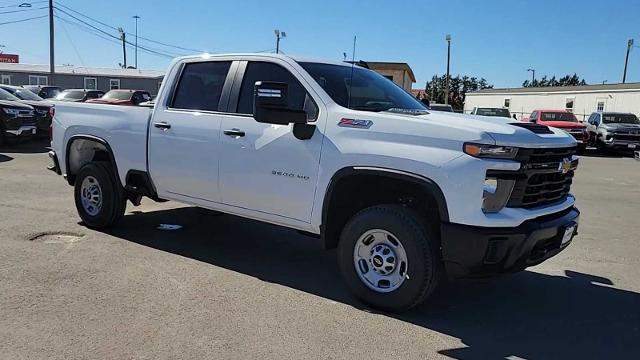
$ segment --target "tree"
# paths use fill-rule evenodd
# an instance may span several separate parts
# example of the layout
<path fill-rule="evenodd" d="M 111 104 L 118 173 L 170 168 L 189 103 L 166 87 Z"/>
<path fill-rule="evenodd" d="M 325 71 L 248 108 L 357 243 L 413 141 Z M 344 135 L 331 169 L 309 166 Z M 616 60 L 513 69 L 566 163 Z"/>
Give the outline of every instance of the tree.
<path fill-rule="evenodd" d="M 494 88 L 483 78 L 456 75 L 455 77 L 450 77 L 450 83 L 449 104 L 456 110 L 462 110 L 463 108 L 467 92 L 475 91 L 488 88 Z M 431 80 L 426 83 L 425 92 L 427 95 L 430 102 L 435 103 L 445 103 L 446 79 L 446 75 L 439 76 L 434 75 Z"/>
<path fill-rule="evenodd" d="M 548 79 L 546 75 L 540 79 L 536 79 L 532 81 L 527 80 L 523 82 L 522 87 L 539 87 L 562 86 L 574 86 L 587 85 L 586 81 L 578 77 L 576 73 L 572 75 L 566 75 L 558 79 L 554 76 Z"/>

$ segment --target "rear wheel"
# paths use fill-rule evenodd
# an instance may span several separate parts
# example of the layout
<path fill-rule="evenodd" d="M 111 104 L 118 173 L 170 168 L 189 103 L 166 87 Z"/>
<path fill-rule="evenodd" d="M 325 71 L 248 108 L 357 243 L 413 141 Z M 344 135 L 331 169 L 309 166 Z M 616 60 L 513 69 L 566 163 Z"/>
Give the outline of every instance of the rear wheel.
<path fill-rule="evenodd" d="M 98 161 L 89 163 L 83 166 L 80 170 L 76 178 L 75 185 L 75 202 L 77 210 L 84 223 L 89 227 L 98 229 L 110 227 L 118 222 L 124 214 L 126 207 L 126 198 L 113 169 L 110 163 Z"/>
<path fill-rule="evenodd" d="M 363 302 L 376 308 L 392 311 L 405 311 L 425 300 L 437 288 L 442 272 L 442 265 L 439 253 L 439 240 L 435 226 L 421 219 L 415 211 L 396 205 L 382 205 L 364 209 L 355 215 L 348 223 L 343 230 L 338 247 L 338 259 L 341 272 L 346 282 L 357 297 Z"/>

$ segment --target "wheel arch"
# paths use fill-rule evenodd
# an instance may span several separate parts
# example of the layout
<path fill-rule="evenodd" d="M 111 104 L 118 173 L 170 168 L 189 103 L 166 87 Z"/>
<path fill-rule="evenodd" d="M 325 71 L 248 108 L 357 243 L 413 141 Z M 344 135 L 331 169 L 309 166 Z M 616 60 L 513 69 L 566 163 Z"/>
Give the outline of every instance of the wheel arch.
<path fill-rule="evenodd" d="M 114 154 L 112 148 L 105 139 L 91 135 L 79 134 L 70 137 L 66 144 L 65 155 L 65 162 L 66 178 L 70 186 L 74 184 L 76 175 L 82 166 L 89 162 L 99 160 L 108 160 L 112 166 L 117 179 L 120 181 L 118 169 Z M 74 148 L 73 146 L 77 141 L 81 142 Z"/>
<path fill-rule="evenodd" d="M 448 208 L 444 194 L 436 182 L 429 178 L 416 174 L 404 171 L 386 168 L 374 167 L 346 167 L 339 170 L 332 176 L 324 196 L 322 211 L 322 221 L 320 226 L 322 243 L 326 249 L 331 249 L 336 247 L 339 239 L 340 231 L 345 222 L 345 219 L 337 220 L 331 215 L 340 203 L 339 198 L 341 195 L 339 190 L 346 181 L 355 181 L 355 183 L 373 179 L 380 179 L 384 182 L 391 181 L 398 184 L 406 184 L 413 189 L 420 189 L 421 195 L 426 195 L 436 208 L 439 221 L 444 222 L 449 222 L 449 217 Z"/>

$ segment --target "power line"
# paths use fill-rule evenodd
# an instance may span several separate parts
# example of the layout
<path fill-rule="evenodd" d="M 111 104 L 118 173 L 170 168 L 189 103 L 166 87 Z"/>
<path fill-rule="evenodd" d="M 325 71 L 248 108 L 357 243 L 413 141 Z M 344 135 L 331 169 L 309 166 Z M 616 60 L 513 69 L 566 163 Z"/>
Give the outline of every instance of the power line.
<path fill-rule="evenodd" d="M 116 40 L 121 40 L 120 38 L 105 31 L 81 19 L 80 19 L 73 15 L 67 12 L 62 9 L 56 8 L 56 10 L 74 19 L 96 31 L 97 31 L 107 36 Z M 139 49 L 155 55 L 171 58 L 175 57 L 175 56 L 164 52 L 149 48 L 149 47 L 138 45 Z M 132 42 L 125 41 L 126 44 L 133 46 Z M 56 17 L 60 18 L 59 16 Z"/>
<path fill-rule="evenodd" d="M 69 7 L 63 4 L 58 1 L 57 4 L 56 8 L 58 8 L 57 6 L 60 6 L 67 10 L 79 15 L 92 21 L 96 23 L 106 27 L 117 31 L 118 28 L 103 22 L 80 12 Z M 169 44 L 151 39 L 138 35 L 138 38 L 153 43 L 164 46 L 191 52 L 202 53 L 207 52 L 201 50 L 188 48 L 176 45 Z M 135 35 L 127 32 L 125 34 L 134 36 Z"/>
<path fill-rule="evenodd" d="M 44 18 L 49 16 L 47 15 L 42 15 L 44 16 L 40 16 L 28 18 L 17 20 L 5 22 L 0 23 L 0 25 L 5 25 L 17 23 L 29 21 Z"/>
<path fill-rule="evenodd" d="M 0 10 L 2 8 L 8 8 L 21 7 L 22 4 L 24 4 L 24 2 L 13 5 L 10 5 L 0 6 Z M 43 3 L 47 2 L 47 0 L 41 0 L 39 1 L 33 1 L 28 3 L 32 5 L 34 4 Z"/>
<path fill-rule="evenodd" d="M 4 14 L 19 13 L 24 12 L 35 11 L 49 8 L 47 7 L 41 7 L 39 8 L 32 8 L 17 10 L 4 11 L 0 12 L 0 14 Z"/>

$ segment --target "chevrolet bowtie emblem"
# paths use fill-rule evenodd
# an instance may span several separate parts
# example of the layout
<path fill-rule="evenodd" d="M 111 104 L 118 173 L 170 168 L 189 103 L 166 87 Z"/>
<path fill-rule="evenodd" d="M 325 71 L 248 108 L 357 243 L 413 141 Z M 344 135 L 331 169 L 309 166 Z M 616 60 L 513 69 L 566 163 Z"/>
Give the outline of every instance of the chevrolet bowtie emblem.
<path fill-rule="evenodd" d="M 572 166 L 572 162 L 570 159 L 566 158 L 565 158 L 559 163 L 559 167 L 558 170 L 562 171 L 563 174 L 567 174 L 570 170 L 571 171 Z"/>

